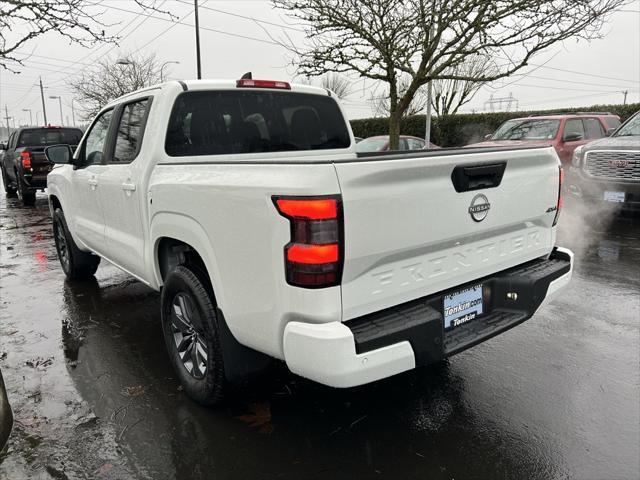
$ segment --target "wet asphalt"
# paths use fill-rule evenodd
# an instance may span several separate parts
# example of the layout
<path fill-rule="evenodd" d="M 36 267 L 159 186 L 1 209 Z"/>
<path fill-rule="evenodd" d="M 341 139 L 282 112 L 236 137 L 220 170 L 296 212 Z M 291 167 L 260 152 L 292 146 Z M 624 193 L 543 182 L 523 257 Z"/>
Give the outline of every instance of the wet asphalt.
<path fill-rule="evenodd" d="M 560 299 L 517 328 L 439 364 L 356 389 L 335 390 L 298 378 L 280 364 L 237 388 L 224 408 L 203 408 L 189 400 L 181 390 L 165 353 L 159 319 L 159 295 L 108 264 L 100 266 L 94 283 L 66 284 L 55 253 L 46 196 L 39 194 L 35 208 L 25 208 L 0 192 L 0 364 L 16 419 L 9 445 L 0 455 L 0 479 L 65 479 L 88 478 L 141 479 L 273 479 L 388 479 L 640 479 L 640 219 L 575 210 L 562 213 L 558 243 L 576 250 L 576 268 L 573 282 Z"/>

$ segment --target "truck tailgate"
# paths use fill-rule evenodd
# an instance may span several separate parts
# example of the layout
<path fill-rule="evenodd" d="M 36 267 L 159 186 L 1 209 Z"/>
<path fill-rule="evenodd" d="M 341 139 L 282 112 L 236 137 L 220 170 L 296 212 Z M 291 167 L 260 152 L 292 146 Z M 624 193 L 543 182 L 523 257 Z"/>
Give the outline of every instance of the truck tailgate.
<path fill-rule="evenodd" d="M 343 321 L 458 286 L 550 253 L 555 241 L 555 230 L 552 226 L 555 217 L 559 183 L 558 158 L 552 147 L 530 149 L 478 152 L 456 151 L 433 154 L 368 157 L 355 162 L 335 163 L 343 199 L 345 259 L 342 283 Z M 454 186 L 452 172 L 483 172 L 472 167 L 486 165 L 505 165 L 499 186 L 469 190 L 458 182 L 458 192 Z M 470 211 L 472 204 L 477 206 L 474 220 Z"/>

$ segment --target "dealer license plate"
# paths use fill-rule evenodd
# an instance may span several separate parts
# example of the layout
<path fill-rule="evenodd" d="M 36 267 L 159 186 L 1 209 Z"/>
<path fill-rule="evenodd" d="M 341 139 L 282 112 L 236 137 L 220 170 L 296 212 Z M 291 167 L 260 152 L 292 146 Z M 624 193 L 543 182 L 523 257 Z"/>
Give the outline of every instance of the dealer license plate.
<path fill-rule="evenodd" d="M 445 329 L 450 329 L 458 326 L 473 320 L 483 313 L 483 303 L 482 284 L 478 284 L 468 288 L 444 296 L 444 325 Z"/>
<path fill-rule="evenodd" d="M 604 194 L 604 200 L 609 202 L 620 203 L 624 203 L 625 199 L 625 192 L 613 191 L 605 191 Z"/>

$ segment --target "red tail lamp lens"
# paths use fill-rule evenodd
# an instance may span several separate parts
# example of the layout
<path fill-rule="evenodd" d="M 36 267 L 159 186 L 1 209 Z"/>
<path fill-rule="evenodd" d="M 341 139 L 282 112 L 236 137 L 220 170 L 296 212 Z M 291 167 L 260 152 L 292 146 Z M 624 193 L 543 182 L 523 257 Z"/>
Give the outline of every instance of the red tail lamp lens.
<path fill-rule="evenodd" d="M 292 244 L 287 250 L 287 261 L 314 265 L 321 264 L 338 262 L 339 258 L 339 251 L 338 244 L 317 245 Z"/>
<path fill-rule="evenodd" d="M 291 226 L 291 241 L 284 247 L 286 276 L 288 284 L 308 288 L 320 288 L 339 285 L 342 272 L 342 234 L 343 224 L 340 195 L 330 197 L 274 197 L 274 202 L 280 214 L 289 219 Z"/>
<path fill-rule="evenodd" d="M 336 199 L 304 200 L 287 199 L 281 198 L 276 200 L 277 207 L 281 214 L 288 217 L 303 218 L 315 220 L 332 219 L 337 218 L 337 203 Z"/>
<path fill-rule="evenodd" d="M 31 168 L 31 162 L 30 153 L 28 152 L 21 152 L 21 160 L 23 168 L 27 169 Z"/>

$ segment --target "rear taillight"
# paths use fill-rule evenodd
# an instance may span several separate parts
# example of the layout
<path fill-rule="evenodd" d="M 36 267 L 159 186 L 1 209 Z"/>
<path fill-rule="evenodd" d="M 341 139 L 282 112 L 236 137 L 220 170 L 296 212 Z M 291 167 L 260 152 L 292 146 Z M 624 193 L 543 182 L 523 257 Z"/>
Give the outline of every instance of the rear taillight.
<path fill-rule="evenodd" d="M 31 160 L 30 153 L 25 151 L 24 151 L 22 152 L 21 153 L 21 160 L 23 168 L 28 169 L 32 168 L 31 167 Z"/>
<path fill-rule="evenodd" d="M 564 204 L 563 191 L 563 186 L 565 173 L 563 167 L 559 165 L 559 187 L 556 214 L 553 223 L 553 227 L 558 223 L 559 216 Z"/>
<path fill-rule="evenodd" d="M 284 248 L 286 279 L 290 285 L 308 288 L 320 288 L 334 286 L 340 284 L 343 261 L 343 219 L 341 197 L 337 196 L 305 197 L 272 197 L 279 214 L 290 220 L 291 228 L 291 240 Z"/>

